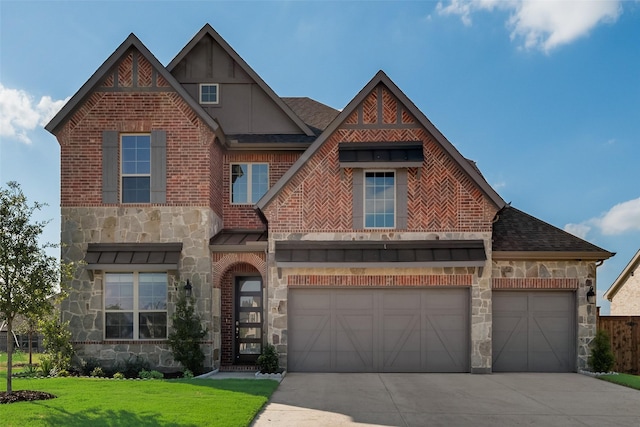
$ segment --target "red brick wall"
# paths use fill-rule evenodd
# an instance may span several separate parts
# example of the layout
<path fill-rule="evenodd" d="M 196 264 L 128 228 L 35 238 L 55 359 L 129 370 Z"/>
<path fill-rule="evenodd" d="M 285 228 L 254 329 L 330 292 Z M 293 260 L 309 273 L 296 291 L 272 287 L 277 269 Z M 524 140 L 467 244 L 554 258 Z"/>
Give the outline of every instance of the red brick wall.
<path fill-rule="evenodd" d="M 238 275 L 245 275 L 249 274 L 262 275 L 253 265 L 245 263 L 239 263 L 232 266 L 223 273 L 220 280 L 221 294 L 221 366 L 228 366 L 234 363 L 233 357 L 235 333 L 234 322 L 234 297 L 235 277 Z"/>
<path fill-rule="evenodd" d="M 540 289 L 561 289 L 574 290 L 579 288 L 579 280 L 576 278 L 492 278 L 492 289 L 497 290 L 510 290 L 529 289 L 533 290 Z"/>
<path fill-rule="evenodd" d="M 230 202 L 230 164 L 235 163 L 269 163 L 269 187 L 273 186 L 292 165 L 300 155 L 300 152 L 271 153 L 260 153 L 230 152 L 224 155 L 222 175 L 224 228 L 239 228 L 260 229 L 265 227 L 253 208 L 253 205 L 232 205 Z"/>
<path fill-rule="evenodd" d="M 174 91 L 114 91 L 114 81 L 118 81 L 119 87 L 131 87 L 135 75 L 132 71 L 133 55 L 138 59 L 137 87 L 145 87 L 154 84 L 159 88 L 167 87 L 166 81 L 158 76 L 153 84 L 151 64 L 135 52 L 129 52 L 116 67 L 118 71 L 116 80 L 113 74 L 106 77 L 101 86 L 96 89 L 66 123 L 58 136 L 61 146 L 61 206 L 102 206 L 102 131 L 107 130 L 116 130 L 120 132 L 149 132 L 153 130 L 166 130 L 167 137 L 167 206 L 211 206 L 219 216 L 222 212 L 219 194 L 220 188 L 219 179 L 212 179 L 210 170 L 220 170 L 213 155 L 221 151 L 212 131 Z M 102 87 L 110 89 L 105 92 Z"/>
<path fill-rule="evenodd" d="M 460 274 L 458 275 L 367 275 L 350 276 L 328 275 L 291 275 L 287 277 L 287 283 L 288 287 L 323 286 L 333 287 L 338 286 L 361 287 L 395 287 L 400 286 L 404 287 L 445 286 L 471 286 L 473 278 L 471 274 Z"/>
<path fill-rule="evenodd" d="M 338 159 L 338 143 L 343 142 L 403 141 L 422 141 L 424 145 L 424 162 L 422 168 L 408 168 L 408 231 L 459 232 L 490 231 L 492 220 L 497 210 L 495 206 L 437 142 L 386 89 L 381 91 L 382 109 L 378 108 L 378 90 L 374 89 L 361 105 L 306 163 L 265 210 L 271 231 L 352 231 L 352 170 L 348 168 L 341 171 Z M 382 117 L 378 121 L 377 112 L 382 110 Z M 389 122 L 389 128 L 384 127 Z"/>

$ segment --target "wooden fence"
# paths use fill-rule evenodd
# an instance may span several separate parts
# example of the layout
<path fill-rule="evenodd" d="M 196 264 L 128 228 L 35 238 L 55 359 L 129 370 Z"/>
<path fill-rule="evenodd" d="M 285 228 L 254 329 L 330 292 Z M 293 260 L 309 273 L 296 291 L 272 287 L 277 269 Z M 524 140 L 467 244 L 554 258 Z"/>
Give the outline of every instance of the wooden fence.
<path fill-rule="evenodd" d="M 607 331 L 611 340 L 611 345 L 615 358 L 615 364 L 613 370 L 617 372 L 638 374 L 640 371 L 640 316 L 598 316 L 598 329 Z"/>

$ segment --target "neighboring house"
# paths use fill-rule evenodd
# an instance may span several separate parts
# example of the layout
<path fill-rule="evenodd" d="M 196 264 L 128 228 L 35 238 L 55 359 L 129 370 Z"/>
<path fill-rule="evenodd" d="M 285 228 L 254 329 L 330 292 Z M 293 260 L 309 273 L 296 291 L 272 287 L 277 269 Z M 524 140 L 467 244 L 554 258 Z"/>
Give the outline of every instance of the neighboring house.
<path fill-rule="evenodd" d="M 225 369 L 250 369 L 266 343 L 275 343 L 289 371 L 446 372 L 537 371 L 573 371 L 587 366 L 588 346 L 597 328 L 595 306 L 586 301 L 586 292 L 596 285 L 596 265 L 613 254 L 507 205 L 483 177 L 473 161 L 466 160 L 384 72 L 378 72 L 340 112 L 308 98 L 280 98 L 209 25 L 204 26 L 165 68 L 132 33 L 45 127 L 58 138 L 61 149 L 61 201 L 63 258 L 87 263 L 77 271 L 69 298 L 62 303 L 63 320 L 69 320 L 78 354 L 111 363 L 139 353 L 160 370 L 177 369 L 166 342 L 178 290 L 189 282 L 208 333 L 203 343 L 207 366 Z"/>
<path fill-rule="evenodd" d="M 640 316 L 640 250 L 638 250 L 634 256 L 604 295 L 607 300 L 611 301 L 610 308 L 610 315 L 615 316 Z"/>

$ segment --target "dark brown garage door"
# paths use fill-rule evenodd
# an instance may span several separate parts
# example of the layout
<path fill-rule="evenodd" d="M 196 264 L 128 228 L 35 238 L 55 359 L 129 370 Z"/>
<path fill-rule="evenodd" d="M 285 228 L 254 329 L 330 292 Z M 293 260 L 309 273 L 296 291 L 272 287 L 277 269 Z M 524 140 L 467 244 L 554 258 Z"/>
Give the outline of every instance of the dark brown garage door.
<path fill-rule="evenodd" d="M 575 305 L 573 292 L 551 292 L 537 291 L 525 292 L 493 291 L 493 372 L 575 372 Z"/>
<path fill-rule="evenodd" d="M 369 289 L 289 289 L 288 366 L 289 371 L 326 372 L 469 372 L 469 289 L 411 289 L 405 290 Z"/>

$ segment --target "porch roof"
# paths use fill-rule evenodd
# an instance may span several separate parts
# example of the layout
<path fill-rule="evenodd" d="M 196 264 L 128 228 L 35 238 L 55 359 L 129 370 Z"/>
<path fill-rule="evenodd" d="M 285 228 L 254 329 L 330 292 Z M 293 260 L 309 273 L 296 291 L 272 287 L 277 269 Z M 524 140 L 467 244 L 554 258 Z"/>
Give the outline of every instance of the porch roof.
<path fill-rule="evenodd" d="M 84 260 L 89 270 L 130 271 L 147 271 L 170 270 L 177 270 L 183 243 L 89 243 Z"/>

